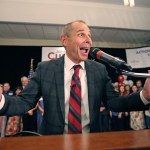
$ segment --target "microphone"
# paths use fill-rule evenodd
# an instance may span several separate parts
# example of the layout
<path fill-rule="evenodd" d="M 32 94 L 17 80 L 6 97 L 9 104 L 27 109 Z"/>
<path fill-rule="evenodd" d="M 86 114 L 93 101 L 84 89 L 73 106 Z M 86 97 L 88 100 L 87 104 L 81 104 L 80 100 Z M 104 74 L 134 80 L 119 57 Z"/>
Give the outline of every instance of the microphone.
<path fill-rule="evenodd" d="M 112 67 L 116 69 L 118 70 L 116 71 L 123 71 L 121 70 L 130 71 L 132 70 L 132 67 L 127 64 L 124 60 L 114 57 L 102 51 L 98 48 L 93 48 L 95 49 L 90 50 L 89 55 L 95 59 L 95 58 L 101 60 L 105 62 Z"/>

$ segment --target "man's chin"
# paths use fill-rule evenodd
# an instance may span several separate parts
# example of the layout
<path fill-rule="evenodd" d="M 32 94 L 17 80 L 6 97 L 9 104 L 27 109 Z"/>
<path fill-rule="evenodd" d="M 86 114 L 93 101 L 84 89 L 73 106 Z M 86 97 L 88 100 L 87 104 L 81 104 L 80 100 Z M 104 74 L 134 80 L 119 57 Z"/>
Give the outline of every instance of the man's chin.
<path fill-rule="evenodd" d="M 82 57 L 82 61 L 86 61 L 88 58 L 89 57 Z"/>

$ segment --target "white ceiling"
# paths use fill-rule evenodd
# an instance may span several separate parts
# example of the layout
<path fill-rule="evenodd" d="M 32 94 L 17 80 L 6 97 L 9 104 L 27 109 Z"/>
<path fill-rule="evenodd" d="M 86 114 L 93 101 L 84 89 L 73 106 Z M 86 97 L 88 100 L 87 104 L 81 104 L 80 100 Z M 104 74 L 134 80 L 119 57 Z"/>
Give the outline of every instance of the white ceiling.
<path fill-rule="evenodd" d="M 27 39 L 40 39 L 55 40 L 59 40 L 63 25 L 49 25 L 35 24 L 11 23 L 0 23 L 0 38 L 4 38 Z M 150 44 L 150 31 L 129 30 L 121 29 L 105 28 L 99 27 L 101 28 L 95 27 L 91 27 L 91 29 L 93 41 L 99 41 L 118 42 L 135 43 L 139 42 L 140 43 L 145 43 Z"/>
<path fill-rule="evenodd" d="M 112 4 L 119 5 L 123 5 L 123 0 L 75 0 L 78 1 L 90 2 L 97 3 Z M 150 0 L 135 0 L 135 3 L 136 7 L 146 7 L 150 8 Z M 73 0 L 72 0 L 70 1 L 75 1 Z"/>
<path fill-rule="evenodd" d="M 0 39 L 31 39 L 50 40 L 59 40 L 63 25 L 59 24 L 55 24 L 37 23 L 18 23 L 10 21 L 5 22 L 0 20 Z M 101 42 L 128 43 L 132 43 L 136 44 L 140 43 L 144 46 L 150 46 L 150 29 L 143 30 L 141 29 L 125 29 L 121 28 L 101 27 L 91 27 L 93 41 L 97 42 Z M 117 5 L 122 6 L 124 1 L 120 0 L 75 0 L 79 2 L 85 2 L 100 3 Z M 135 7 L 139 7 L 150 8 L 150 0 L 135 0 Z M 72 1 L 74 0 L 69 0 Z"/>

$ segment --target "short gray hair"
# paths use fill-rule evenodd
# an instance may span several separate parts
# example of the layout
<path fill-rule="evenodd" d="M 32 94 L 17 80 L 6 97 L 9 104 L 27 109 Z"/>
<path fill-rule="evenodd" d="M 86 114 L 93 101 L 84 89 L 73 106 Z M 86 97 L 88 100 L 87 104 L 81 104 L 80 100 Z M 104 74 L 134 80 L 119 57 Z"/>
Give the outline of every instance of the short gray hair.
<path fill-rule="evenodd" d="M 25 80 L 29 80 L 28 79 L 26 76 L 22 76 L 24 77 L 21 77 L 21 83 L 25 78 Z"/>
<path fill-rule="evenodd" d="M 77 22 L 77 23 L 81 23 L 86 24 L 86 22 L 82 20 L 77 20 L 66 24 L 63 29 L 62 34 L 68 36 L 69 36 L 71 31 L 73 30 L 72 25 Z"/>

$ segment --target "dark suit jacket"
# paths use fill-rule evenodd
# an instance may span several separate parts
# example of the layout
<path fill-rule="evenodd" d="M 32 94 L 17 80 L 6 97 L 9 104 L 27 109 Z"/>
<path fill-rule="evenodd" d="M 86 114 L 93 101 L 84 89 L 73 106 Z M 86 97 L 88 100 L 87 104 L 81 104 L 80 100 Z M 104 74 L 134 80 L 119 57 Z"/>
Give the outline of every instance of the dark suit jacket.
<path fill-rule="evenodd" d="M 2 110 L 0 111 L 0 115 L 19 115 L 24 113 L 35 106 L 38 100 L 42 94 L 44 101 L 44 109 L 45 111 L 43 121 L 41 128 L 41 133 L 45 135 L 48 134 L 61 134 L 64 132 L 65 118 L 64 92 L 64 57 L 55 60 L 47 61 L 39 63 L 39 64 L 33 76 L 28 85 L 19 96 L 9 97 L 5 97 L 5 104 Z M 115 111 L 125 111 L 141 109 L 145 109 L 145 107 L 140 99 L 139 93 L 125 97 L 118 97 L 118 93 L 117 95 L 112 85 L 111 80 L 108 76 L 105 66 L 97 62 L 88 59 L 85 63 L 86 73 L 87 75 L 88 95 L 90 119 L 90 132 L 100 132 L 99 117 L 99 110 L 101 103 L 101 99 L 105 102 L 109 100 L 109 108 Z"/>

